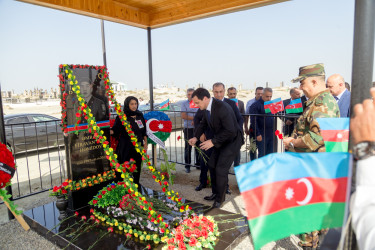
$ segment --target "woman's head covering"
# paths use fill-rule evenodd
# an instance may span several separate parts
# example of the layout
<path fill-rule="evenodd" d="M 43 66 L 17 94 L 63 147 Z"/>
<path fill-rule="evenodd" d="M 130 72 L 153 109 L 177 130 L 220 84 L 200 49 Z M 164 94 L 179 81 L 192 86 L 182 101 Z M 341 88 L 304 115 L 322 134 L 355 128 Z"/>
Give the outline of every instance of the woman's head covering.
<path fill-rule="evenodd" d="M 129 96 L 125 99 L 124 104 L 124 113 L 128 116 L 133 116 L 137 115 L 142 114 L 138 109 L 139 105 L 138 99 L 136 97 L 132 96 Z M 131 100 L 135 100 L 137 103 L 137 110 L 135 111 L 130 110 L 129 105 L 131 101 Z"/>

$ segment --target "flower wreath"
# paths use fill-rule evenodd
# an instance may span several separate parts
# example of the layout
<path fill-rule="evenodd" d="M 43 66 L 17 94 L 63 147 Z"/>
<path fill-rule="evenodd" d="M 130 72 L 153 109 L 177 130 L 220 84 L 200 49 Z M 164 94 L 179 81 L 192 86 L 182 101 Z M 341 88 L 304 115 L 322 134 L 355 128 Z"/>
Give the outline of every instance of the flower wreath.
<path fill-rule="evenodd" d="M 156 168 L 151 164 L 150 159 L 145 150 L 138 141 L 130 125 L 127 121 L 126 116 L 121 109 L 121 106 L 114 97 L 114 92 L 108 77 L 108 73 L 105 66 L 71 65 L 60 65 L 60 87 L 62 94 L 61 105 L 63 109 L 62 116 L 62 129 L 66 133 L 66 105 L 65 78 L 62 73 L 66 75 L 70 85 L 72 85 L 72 89 L 77 96 L 80 106 L 76 115 L 77 117 L 76 126 L 79 124 L 81 115 L 83 114 L 88 123 L 88 132 L 92 134 L 97 139 L 97 143 L 102 145 L 106 155 L 106 158 L 110 161 L 110 165 L 115 168 L 116 171 L 121 172 L 121 177 L 124 178 L 124 182 L 120 182 L 116 185 L 122 185 L 127 190 L 128 194 L 135 197 L 136 205 L 146 211 L 150 217 L 154 219 L 154 223 L 159 225 L 160 230 L 164 235 L 161 239 L 167 240 L 171 235 L 169 225 L 163 221 L 161 214 L 154 210 L 152 204 L 144 202 L 145 197 L 137 191 L 138 185 L 133 183 L 127 170 L 126 163 L 119 164 L 117 160 L 117 156 L 109 145 L 107 138 L 103 135 L 104 133 L 97 124 L 95 118 L 92 114 L 90 109 L 83 98 L 80 93 L 80 87 L 76 84 L 78 83 L 71 69 L 78 67 L 83 68 L 91 67 L 100 70 L 105 85 L 106 93 L 111 103 L 114 104 L 114 108 L 131 139 L 136 151 L 142 155 L 142 160 L 145 161 L 148 168 L 151 172 L 155 181 L 160 184 L 162 190 L 168 198 L 175 203 L 180 208 L 180 212 L 191 212 L 190 207 L 182 203 L 178 193 L 169 189 L 169 184 Z M 106 223 L 111 226 L 116 225 L 112 222 L 107 221 L 106 217 L 99 216 L 99 211 L 92 209 L 92 214 Z M 99 193 L 88 203 L 95 207 L 101 194 Z M 134 232 L 133 228 L 127 224 L 127 229 L 130 234 Z M 137 233 L 133 235 L 137 237 Z"/>
<path fill-rule="evenodd" d="M 5 144 L 0 143 L 0 195 L 4 201 L 8 203 L 11 211 L 18 215 L 22 214 L 22 211 L 17 210 L 17 205 L 14 204 L 9 198 L 11 197 L 4 188 L 12 184 L 11 183 L 10 181 L 14 174 L 16 169 L 16 166 L 14 158 L 10 150 L 9 150 Z"/>

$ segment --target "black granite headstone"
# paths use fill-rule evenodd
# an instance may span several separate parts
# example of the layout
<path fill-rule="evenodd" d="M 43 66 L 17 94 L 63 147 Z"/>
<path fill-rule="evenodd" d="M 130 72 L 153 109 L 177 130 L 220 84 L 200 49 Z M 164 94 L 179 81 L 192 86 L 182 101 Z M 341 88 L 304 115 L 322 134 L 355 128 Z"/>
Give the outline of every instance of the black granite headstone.
<path fill-rule="evenodd" d="M 77 127 L 78 129 L 78 134 L 71 131 L 76 125 L 78 108 L 80 108 L 76 93 L 72 89 L 72 85 L 69 84 L 70 81 L 66 75 L 65 87 L 67 95 L 66 98 L 66 111 L 67 127 L 70 132 L 66 141 L 66 147 L 68 178 L 76 181 L 88 177 L 102 173 L 111 169 L 102 145 L 98 144 L 92 134 L 88 132 L 87 121 L 84 115 L 80 116 L 81 120 Z M 98 124 L 102 124 L 109 123 L 109 110 L 108 99 L 105 94 L 105 84 L 99 71 L 94 68 L 71 68 L 80 88 L 80 93 L 90 109 L 93 116 Z M 89 201 L 104 184 L 95 186 L 95 188 L 87 188 L 77 191 L 72 192 L 72 198 L 69 207 L 72 209 L 77 209 Z M 110 139 L 109 127 L 102 129 L 106 138 Z"/>

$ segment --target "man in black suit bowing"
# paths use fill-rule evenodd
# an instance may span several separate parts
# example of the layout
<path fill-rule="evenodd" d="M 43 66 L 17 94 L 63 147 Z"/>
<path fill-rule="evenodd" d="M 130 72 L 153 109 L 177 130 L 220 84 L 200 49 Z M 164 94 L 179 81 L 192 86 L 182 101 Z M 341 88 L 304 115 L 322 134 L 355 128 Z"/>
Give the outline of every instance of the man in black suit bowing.
<path fill-rule="evenodd" d="M 237 122 L 233 109 L 226 103 L 212 98 L 207 90 L 203 88 L 198 88 L 192 95 L 193 102 L 202 110 L 206 110 L 202 120 L 197 127 L 193 138 L 189 140 L 189 145 L 194 145 L 208 127 L 212 130 L 214 135 L 212 139 L 204 141 L 200 145 L 200 149 L 207 150 L 213 147 L 213 151 L 209 160 L 208 165 L 210 169 L 212 183 L 216 185 L 216 192 L 212 196 L 215 201 L 213 205 L 214 208 L 220 208 L 225 199 L 225 194 L 228 181 L 227 175 L 235 157 L 243 143 L 243 133 Z"/>

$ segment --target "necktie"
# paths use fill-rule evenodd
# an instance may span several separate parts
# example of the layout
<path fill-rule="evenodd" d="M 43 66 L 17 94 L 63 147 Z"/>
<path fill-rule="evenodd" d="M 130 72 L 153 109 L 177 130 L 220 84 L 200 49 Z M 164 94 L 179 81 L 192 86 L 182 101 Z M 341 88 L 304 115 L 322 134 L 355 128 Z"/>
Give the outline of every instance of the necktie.
<path fill-rule="evenodd" d="M 338 101 L 340 99 L 336 96 L 334 96 L 335 99 L 337 103 Z"/>
<path fill-rule="evenodd" d="M 211 118 L 210 111 L 209 110 L 206 110 L 208 121 L 210 121 L 210 116 Z"/>

